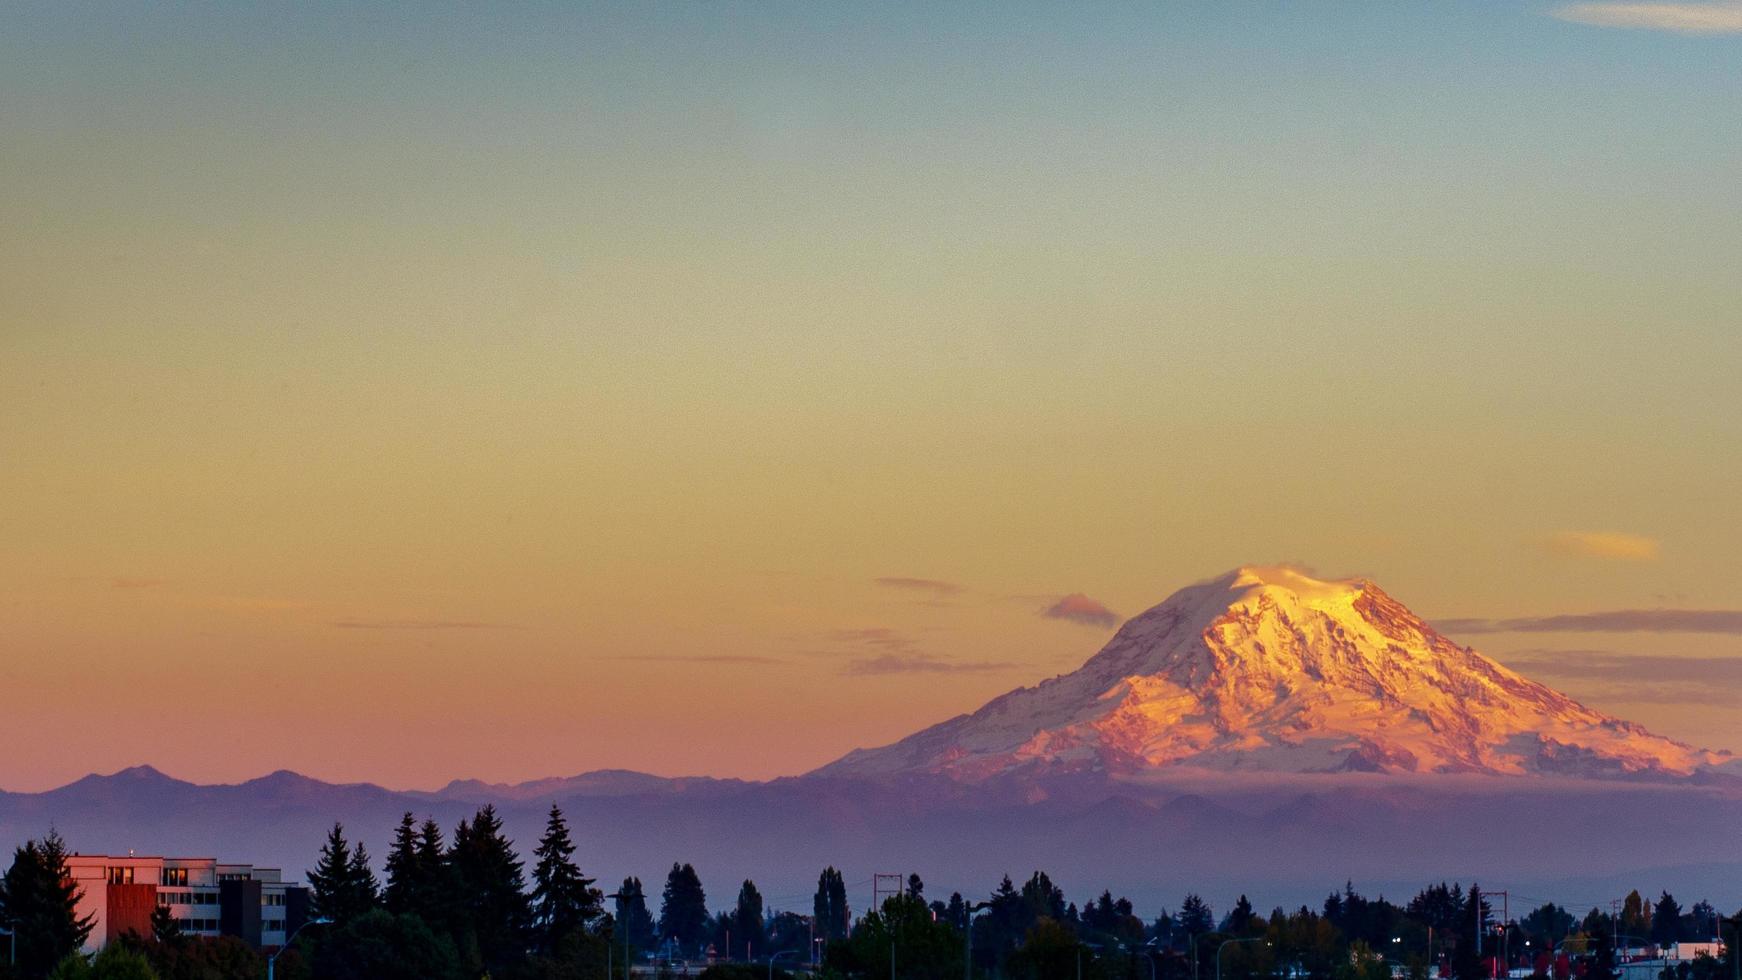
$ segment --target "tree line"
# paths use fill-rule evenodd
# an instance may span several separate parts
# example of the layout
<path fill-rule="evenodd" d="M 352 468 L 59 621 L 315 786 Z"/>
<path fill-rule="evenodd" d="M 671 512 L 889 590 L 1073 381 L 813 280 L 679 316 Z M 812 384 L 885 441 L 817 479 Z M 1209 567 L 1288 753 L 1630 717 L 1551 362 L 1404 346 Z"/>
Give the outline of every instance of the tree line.
<path fill-rule="evenodd" d="M 695 960 L 709 953 L 724 961 L 701 974 L 713 980 L 767 976 L 771 959 L 781 966 L 806 965 L 815 955 L 822 978 L 949 980 L 963 976 L 1033 980 L 1081 975 L 1090 980 L 1253 980 L 1260 977 L 1324 980 L 1425 980 L 1432 965 L 1454 980 L 1481 980 L 1510 967 L 1561 980 L 1615 980 L 1619 947 L 1733 936 L 1738 917 L 1721 917 L 1708 901 L 1684 907 L 1666 891 L 1653 903 L 1634 891 L 1612 912 L 1594 907 L 1581 916 L 1550 902 L 1503 923 L 1478 885 L 1432 884 L 1403 904 L 1363 896 L 1348 883 L 1318 906 L 1260 913 L 1244 895 L 1220 916 L 1196 893 L 1146 922 L 1128 900 L 1105 891 L 1078 906 L 1041 870 L 1018 884 L 1007 876 L 983 899 L 929 898 L 919 874 L 910 875 L 901 891 L 855 920 L 843 872 L 830 866 L 820 872 L 809 915 L 769 909 L 754 881 L 742 881 L 729 907 L 711 912 L 701 877 L 690 863 L 675 862 L 666 876 L 655 917 L 639 877 L 629 877 L 609 896 L 575 862 L 576 845 L 560 807 L 552 806 L 529 874 L 493 807 L 485 805 L 447 836 L 433 820 L 402 816 L 378 879 L 370 853 L 335 823 L 307 875 L 313 920 L 274 964 L 284 980 L 613 980 L 632 961 Z M 153 912 L 149 935 L 129 934 L 92 959 L 78 954 L 94 924 L 77 915 L 77 887 L 66 874 L 67 844 L 52 833 L 18 848 L 0 886 L 0 922 L 17 933 L 17 964 L 0 963 L 0 980 L 233 980 L 265 976 L 264 955 L 238 939 L 184 936 L 166 907 Z M 1708 957 L 1683 964 L 1661 980 L 1724 980 L 1737 972 L 1733 950 L 1721 962 Z"/>

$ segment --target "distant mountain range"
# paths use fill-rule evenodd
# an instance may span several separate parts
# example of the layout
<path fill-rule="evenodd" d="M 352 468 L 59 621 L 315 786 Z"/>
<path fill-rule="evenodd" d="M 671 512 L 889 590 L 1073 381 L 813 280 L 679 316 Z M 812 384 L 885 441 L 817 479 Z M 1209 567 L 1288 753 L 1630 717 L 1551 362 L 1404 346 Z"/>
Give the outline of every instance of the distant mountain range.
<path fill-rule="evenodd" d="M 1244 568 L 1185 589 L 1129 622 L 1080 670 L 1007 695 L 883 749 L 859 750 L 808 775 L 757 782 L 608 770 L 510 785 L 459 779 L 432 793 L 327 783 L 283 771 L 235 785 L 195 785 L 142 766 L 39 793 L 0 793 L 0 846 L 58 828 L 75 850 L 212 856 L 279 866 L 299 878 L 335 819 L 382 857 L 401 812 L 432 816 L 449 828 L 484 802 L 495 803 L 524 851 L 530 851 L 551 802 L 561 803 L 575 825 L 585 868 L 610 885 L 634 873 L 655 893 L 672 861 L 693 861 L 719 903 L 752 877 L 777 907 L 803 909 L 823 865 L 847 868 L 850 883 L 880 872 L 920 872 L 937 891 L 987 892 L 1002 875 L 1047 869 L 1079 898 L 1107 886 L 1153 910 L 1193 889 L 1229 899 L 1242 890 L 1267 903 L 1313 902 L 1343 880 L 1395 894 L 1441 878 L 1473 879 L 1565 902 L 1596 902 L 1638 886 L 1742 905 L 1742 870 L 1728 852 L 1742 817 L 1739 762 L 1725 753 L 1695 749 L 1593 710 L 1445 638 L 1369 581 L 1323 582 L 1288 568 Z"/>

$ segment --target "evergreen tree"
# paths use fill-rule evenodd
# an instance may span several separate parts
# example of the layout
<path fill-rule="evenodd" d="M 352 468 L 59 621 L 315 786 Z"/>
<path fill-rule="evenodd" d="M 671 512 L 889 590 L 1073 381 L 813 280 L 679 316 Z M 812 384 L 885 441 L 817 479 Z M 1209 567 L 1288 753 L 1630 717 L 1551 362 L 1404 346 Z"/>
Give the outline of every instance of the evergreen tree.
<path fill-rule="evenodd" d="M 52 830 L 40 841 L 29 841 L 16 849 L 14 859 L 0 884 L 0 921 L 14 931 L 17 975 L 28 979 L 46 976 L 62 960 L 82 948 L 94 925 L 93 918 L 77 916 L 78 886 L 72 881 L 67 867 L 65 842 Z"/>
<path fill-rule="evenodd" d="M 1252 906 L 1246 895 L 1242 894 L 1224 924 L 1223 931 L 1238 935 L 1244 935 L 1255 918 Z"/>
<path fill-rule="evenodd" d="M 765 948 L 763 905 L 763 899 L 753 882 L 747 879 L 742 884 L 733 914 L 732 934 L 736 948 L 749 950 L 745 959 L 753 958 L 756 952 Z"/>
<path fill-rule="evenodd" d="M 344 926 L 336 928 L 315 947 L 313 973 L 324 980 L 459 980 L 463 975 L 451 938 L 434 933 L 420 918 L 410 915 L 395 916 L 377 909 L 360 915 Z"/>
<path fill-rule="evenodd" d="M 1620 924 L 1620 932 L 1624 938 L 1633 937 L 1626 942 L 1642 941 L 1650 935 L 1651 927 L 1650 917 L 1651 909 L 1637 890 L 1632 890 L 1623 902 Z"/>
<path fill-rule="evenodd" d="M 847 904 L 844 878 L 841 872 L 830 865 L 820 875 L 813 905 L 817 936 L 832 942 L 847 937 L 850 920 L 850 911 Z"/>
<path fill-rule="evenodd" d="M 342 824 L 335 823 L 320 853 L 316 868 L 307 872 L 313 914 L 341 925 L 374 908 L 377 896 L 377 885 L 365 851 L 360 843 L 354 850 L 344 836 Z"/>
<path fill-rule="evenodd" d="M 432 819 L 426 819 L 419 830 L 415 853 L 414 872 L 409 882 L 408 911 L 420 917 L 435 930 L 452 934 L 458 927 L 460 898 L 457 878 L 445 848 L 441 827 Z"/>
<path fill-rule="evenodd" d="M 475 814 L 469 826 L 464 820 L 457 829 L 449 857 L 459 891 L 458 898 L 481 964 L 493 972 L 523 959 L 527 950 L 532 914 L 526 890 L 522 864 L 502 830 L 502 824 L 492 805 L 486 805 Z"/>
<path fill-rule="evenodd" d="M 1683 915 L 1680 904 L 1665 890 L 1655 906 L 1651 920 L 1650 940 L 1660 946 L 1667 946 L 1682 939 Z"/>
<path fill-rule="evenodd" d="M 351 901 L 355 909 L 354 915 L 358 915 L 378 907 L 380 900 L 380 884 L 374 872 L 370 858 L 363 844 L 359 841 L 352 850 L 348 884 L 351 891 Z"/>
<path fill-rule="evenodd" d="M 626 931 L 629 941 L 633 946 L 645 949 L 655 944 L 654 924 L 646 902 L 642 883 L 638 877 L 630 877 L 625 879 L 618 891 L 618 896 L 615 900 L 615 916 L 617 927 Z"/>
<path fill-rule="evenodd" d="M 1210 907 L 1197 893 L 1187 894 L 1182 903 L 1176 924 L 1178 929 L 1189 936 L 1200 936 L 1210 933 L 1214 928 L 1214 917 Z"/>
<path fill-rule="evenodd" d="M 917 899 L 924 900 L 924 883 L 920 876 L 916 873 L 910 873 L 907 879 L 906 886 L 907 894 Z"/>
<path fill-rule="evenodd" d="M 709 923 L 704 890 L 697 874 L 691 865 L 674 863 L 667 880 L 662 896 L 659 930 L 662 937 L 672 939 L 687 953 L 697 953 L 707 940 Z"/>
<path fill-rule="evenodd" d="M 390 914 L 399 915 L 418 911 L 418 901 L 422 888 L 418 855 L 418 828 L 411 812 L 406 810 L 395 832 L 393 844 L 385 863 L 386 884 L 382 895 L 383 906 Z"/>
<path fill-rule="evenodd" d="M 168 946 L 180 944 L 185 941 L 185 936 L 179 924 L 167 906 L 159 905 L 153 909 L 150 919 L 151 938 L 154 943 Z"/>
<path fill-rule="evenodd" d="M 547 955 L 554 953 L 564 936 L 584 928 L 602 912 L 602 894 L 593 887 L 594 879 L 584 877 L 572 859 L 575 850 L 562 811 L 554 803 L 549 812 L 546 831 L 535 851 L 534 887 L 532 895 L 532 921 L 540 950 Z"/>

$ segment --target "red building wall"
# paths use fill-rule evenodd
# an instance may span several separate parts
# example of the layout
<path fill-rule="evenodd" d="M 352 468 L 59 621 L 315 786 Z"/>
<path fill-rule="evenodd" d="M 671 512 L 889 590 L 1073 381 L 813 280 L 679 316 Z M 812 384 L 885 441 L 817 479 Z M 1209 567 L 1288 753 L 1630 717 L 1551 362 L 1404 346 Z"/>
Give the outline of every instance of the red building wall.
<path fill-rule="evenodd" d="M 156 906 L 157 885 L 147 883 L 107 884 L 106 943 L 115 941 L 131 930 L 146 938 L 151 935 L 151 915 Z"/>

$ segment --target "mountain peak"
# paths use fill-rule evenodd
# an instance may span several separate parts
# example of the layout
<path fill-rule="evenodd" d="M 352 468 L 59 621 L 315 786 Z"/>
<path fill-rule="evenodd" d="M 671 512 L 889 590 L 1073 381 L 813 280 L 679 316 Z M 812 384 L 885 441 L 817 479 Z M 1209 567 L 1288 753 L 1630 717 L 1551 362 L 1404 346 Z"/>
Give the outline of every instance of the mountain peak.
<path fill-rule="evenodd" d="M 881 749 L 856 751 L 820 771 L 837 776 L 929 772 L 971 781 L 1015 773 L 1099 772 L 1125 776 L 1174 766 L 1265 771 L 1475 772 L 1499 775 L 1688 776 L 1713 761 L 1707 754 L 1598 712 L 1449 640 L 1368 579 L 1321 579 L 1294 565 L 1251 566 L 1187 587 L 1124 624 L 1106 646 L 1075 672 L 1008 693 L 979 709 Z"/>

